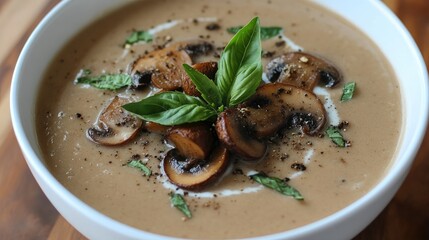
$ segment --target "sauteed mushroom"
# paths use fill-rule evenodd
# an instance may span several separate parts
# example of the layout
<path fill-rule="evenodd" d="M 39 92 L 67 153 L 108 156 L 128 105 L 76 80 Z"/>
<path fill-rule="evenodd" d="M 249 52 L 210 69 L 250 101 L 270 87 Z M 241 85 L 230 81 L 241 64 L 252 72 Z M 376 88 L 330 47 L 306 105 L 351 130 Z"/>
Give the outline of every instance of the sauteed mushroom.
<path fill-rule="evenodd" d="M 102 110 L 93 127 L 89 128 L 87 131 L 87 137 L 92 141 L 99 144 L 106 145 L 118 145 L 126 142 L 134 137 L 138 132 L 142 125 L 142 121 L 126 112 L 122 107 L 125 103 L 128 103 L 128 99 L 122 98 L 115 96 L 111 102 L 106 108 Z"/>
<path fill-rule="evenodd" d="M 312 91 L 315 86 L 316 86 L 320 80 L 326 87 L 332 87 L 341 81 L 341 76 L 338 70 L 333 65 L 322 59 L 303 52 L 290 52 L 274 59 L 267 65 L 266 69 L 267 77 L 270 82 L 281 82 L 286 83 L 300 87 L 309 91 Z"/>
<path fill-rule="evenodd" d="M 243 121 L 243 117 L 245 113 L 241 112 L 236 108 L 230 108 L 220 114 L 217 120 L 216 125 L 216 130 L 219 140 L 231 151 L 239 155 L 246 160 L 251 161 L 255 161 L 261 159 L 265 154 L 267 150 L 267 146 L 265 142 L 259 140 L 252 136 L 253 131 L 251 129 L 249 124 L 247 124 Z"/>
<path fill-rule="evenodd" d="M 187 167 L 188 163 L 188 160 L 180 155 L 176 149 L 169 150 L 166 155 L 163 161 L 163 168 L 170 182 L 183 189 L 197 191 L 217 181 L 225 172 L 229 164 L 229 153 L 227 149 L 221 145 L 214 149 L 209 158 L 208 161 L 204 161 L 191 167 L 192 168 Z"/>
<path fill-rule="evenodd" d="M 261 138 L 273 136 L 280 129 L 286 127 L 290 128 L 295 127 L 300 127 L 303 133 L 310 135 L 316 134 L 324 126 L 326 119 L 326 114 L 324 106 L 317 96 L 310 92 L 295 86 L 281 83 L 272 83 L 261 86 L 253 96 L 241 106 L 240 111 L 244 112 L 243 116 L 243 120 L 252 130 L 257 138 Z"/>
<path fill-rule="evenodd" d="M 182 124 L 184 125 L 175 126 L 171 128 L 167 131 L 166 138 L 177 150 L 181 155 L 187 158 L 193 159 L 204 160 L 209 156 L 214 144 L 214 135 L 209 124 L 201 122 L 202 123 Z"/>
<path fill-rule="evenodd" d="M 166 126 L 153 122 L 148 121 L 144 123 L 144 129 L 152 133 L 163 134 L 167 133 L 168 129 L 172 127 L 168 126 Z"/>
<path fill-rule="evenodd" d="M 146 83 L 150 75 L 151 84 L 158 88 L 169 91 L 178 89 L 182 87 L 182 77 L 185 73 L 182 64 L 192 64 L 192 61 L 189 55 L 183 50 L 176 50 L 172 48 L 165 48 L 160 50 L 156 50 L 136 60 L 133 65 L 132 70 L 133 81 L 139 83 L 141 82 Z"/>

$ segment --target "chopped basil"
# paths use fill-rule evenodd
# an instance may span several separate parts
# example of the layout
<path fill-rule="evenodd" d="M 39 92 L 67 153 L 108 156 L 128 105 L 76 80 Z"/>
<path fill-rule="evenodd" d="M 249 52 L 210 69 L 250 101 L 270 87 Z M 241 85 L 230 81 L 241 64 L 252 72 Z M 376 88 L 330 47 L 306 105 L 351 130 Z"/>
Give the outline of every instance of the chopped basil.
<path fill-rule="evenodd" d="M 134 44 L 139 42 L 143 42 L 147 43 L 152 41 L 153 39 L 153 35 L 146 31 L 134 31 L 126 38 L 124 46 L 126 47 Z"/>
<path fill-rule="evenodd" d="M 152 121 L 164 125 L 177 125 L 187 123 L 209 120 L 215 121 L 218 113 L 222 111 L 227 107 L 234 106 L 246 100 L 255 93 L 257 88 L 262 80 L 261 44 L 260 35 L 259 19 L 256 17 L 240 30 L 231 40 L 224 50 L 220 60 L 215 83 L 208 79 L 202 74 L 196 71 L 187 65 L 183 66 L 198 90 L 202 93 L 202 99 L 184 94 L 180 92 L 164 92 L 144 99 L 139 102 L 132 103 L 124 105 L 123 108 L 147 121 Z"/>
<path fill-rule="evenodd" d="M 187 218 L 191 218 L 192 216 L 191 212 L 185 200 L 182 196 L 182 195 L 174 193 L 171 193 L 170 196 L 170 201 L 172 205 L 183 213 Z"/>
<path fill-rule="evenodd" d="M 344 147 L 346 146 L 346 142 L 342 135 L 340 131 L 337 127 L 331 125 L 327 128 L 326 133 L 331 140 L 338 146 L 340 147 Z"/>
<path fill-rule="evenodd" d="M 158 123 L 162 125 L 177 125 L 194 122 L 202 121 L 216 117 L 217 115 L 216 111 L 198 98 L 179 92 L 164 92 L 144 99 L 139 102 L 131 103 L 124 105 L 123 108 L 139 116 L 144 120 Z"/>
<path fill-rule="evenodd" d="M 343 88 L 343 92 L 340 100 L 342 101 L 340 102 L 345 102 L 351 100 L 353 96 L 356 87 L 356 83 L 354 82 L 348 82 L 350 83 L 346 83 Z"/>
<path fill-rule="evenodd" d="M 287 184 L 284 180 L 274 177 L 267 176 L 265 173 L 259 173 L 251 175 L 250 174 L 250 178 L 266 187 L 274 190 L 284 195 L 293 197 L 294 199 L 299 200 L 304 200 L 303 196 L 301 195 L 299 191 Z"/>
<path fill-rule="evenodd" d="M 78 84 L 88 84 L 94 87 L 101 89 L 115 90 L 128 86 L 132 84 L 132 77 L 126 74 L 105 74 L 98 76 L 89 76 L 91 73 L 91 71 L 87 69 L 81 71 L 80 76 L 74 81 Z"/>
<path fill-rule="evenodd" d="M 262 27 L 260 28 L 261 34 L 260 32 L 261 40 L 266 40 L 274 37 L 280 34 L 283 30 L 281 27 Z M 242 27 L 243 26 L 237 26 L 235 27 L 227 28 L 227 31 L 232 34 L 236 34 Z"/>
<path fill-rule="evenodd" d="M 144 173 L 145 176 L 151 176 L 152 172 L 141 160 L 134 160 L 136 159 L 129 161 L 127 164 L 127 166 L 135 168 L 139 170 Z"/>

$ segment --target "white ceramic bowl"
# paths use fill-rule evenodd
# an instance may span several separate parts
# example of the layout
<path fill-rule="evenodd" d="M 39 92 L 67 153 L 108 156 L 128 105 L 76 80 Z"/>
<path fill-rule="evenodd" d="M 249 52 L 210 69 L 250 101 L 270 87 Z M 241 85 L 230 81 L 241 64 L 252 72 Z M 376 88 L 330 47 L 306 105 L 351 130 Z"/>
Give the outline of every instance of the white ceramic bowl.
<path fill-rule="evenodd" d="M 392 198 L 407 174 L 424 135 L 428 116 L 428 80 L 426 68 L 421 55 L 407 30 L 391 11 L 378 0 L 351 0 L 347 1 L 333 0 L 321 0 L 316 2 L 337 13 L 355 25 L 369 36 L 380 48 L 392 65 L 399 80 L 402 96 L 404 121 L 401 147 L 392 166 L 386 175 L 371 191 L 349 206 L 321 220 L 293 230 L 268 236 L 272 239 L 348 239 L 356 235 L 376 217 Z M 11 112 L 13 125 L 18 141 L 33 175 L 50 201 L 65 218 L 84 235 L 91 239 L 158 239 L 164 237 L 130 227 L 107 217 L 93 209 L 73 195 L 53 177 L 46 167 L 37 140 L 35 128 L 35 104 L 39 87 L 44 73 L 54 56 L 72 36 L 84 27 L 106 13 L 132 0 L 115 0 L 65 1 L 60 2 L 43 20 L 29 38 L 18 60 L 13 78 L 11 92 Z"/>

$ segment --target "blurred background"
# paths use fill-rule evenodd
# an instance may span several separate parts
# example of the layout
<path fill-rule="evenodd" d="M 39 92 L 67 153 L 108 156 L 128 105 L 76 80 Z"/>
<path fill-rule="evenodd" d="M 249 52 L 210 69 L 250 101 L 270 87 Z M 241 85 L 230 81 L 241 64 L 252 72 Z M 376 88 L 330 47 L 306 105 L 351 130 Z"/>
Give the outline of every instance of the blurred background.
<path fill-rule="evenodd" d="M 9 111 L 9 100 L 10 84 L 14 67 L 21 49 L 31 32 L 47 12 L 60 1 L 58 0 L 0 0 L 0 154 L 0 239 L 86 239 L 65 221 L 48 201 L 36 183 L 27 166 L 17 143 L 12 129 Z M 429 239 L 429 134 L 427 133 L 422 146 L 418 153 L 410 173 L 401 188 L 387 208 L 361 233 L 354 239 Z M 427 66 L 429 66 L 429 0 L 383 0 L 386 4 L 402 21 L 411 33 L 424 56 Z"/>

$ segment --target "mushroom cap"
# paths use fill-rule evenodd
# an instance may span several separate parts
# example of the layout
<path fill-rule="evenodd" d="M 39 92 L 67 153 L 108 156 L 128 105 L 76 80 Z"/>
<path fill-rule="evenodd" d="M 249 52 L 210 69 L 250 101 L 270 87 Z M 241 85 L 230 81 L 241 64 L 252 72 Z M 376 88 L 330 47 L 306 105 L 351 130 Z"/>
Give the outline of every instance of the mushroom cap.
<path fill-rule="evenodd" d="M 163 161 L 163 168 L 170 182 L 183 189 L 197 191 L 217 181 L 225 172 L 229 164 L 229 152 L 224 146 L 220 145 L 214 149 L 209 158 L 210 159 L 203 164 L 197 165 L 187 171 L 183 167 L 187 160 L 179 155 L 176 149 L 169 150 L 166 155 Z"/>
<path fill-rule="evenodd" d="M 247 161 L 256 161 L 264 157 L 267 151 L 267 144 L 259 140 L 252 136 L 252 132 L 248 125 L 243 120 L 243 113 L 236 108 L 229 108 L 223 112 L 219 115 L 216 124 L 216 131 L 219 139 L 230 151 L 235 153 Z"/>
<path fill-rule="evenodd" d="M 326 121 L 326 111 L 321 101 L 315 94 L 311 92 L 292 85 L 281 83 L 271 83 L 260 86 L 254 95 L 240 107 L 245 110 L 240 110 L 246 113 L 243 118 L 243 121 L 250 126 L 254 133 L 259 138 L 263 138 L 273 136 L 282 128 L 290 128 L 297 127 L 301 128 L 302 132 L 308 135 L 313 135 L 319 132 L 323 127 Z"/>
<path fill-rule="evenodd" d="M 151 83 L 158 88 L 169 91 L 178 89 L 182 87 L 182 77 L 186 74 L 182 66 L 184 64 L 192 64 L 192 61 L 189 55 L 183 50 L 177 50 L 173 48 L 166 48 L 153 51 L 135 61 L 132 68 L 131 73 L 135 82 L 140 82 L 138 75 L 146 78 L 149 74 L 151 77 Z M 142 82 L 148 82 L 146 80 Z"/>
<path fill-rule="evenodd" d="M 129 102 L 129 99 L 115 96 L 109 104 L 109 105 L 102 110 L 99 115 L 93 127 L 89 128 L 87 131 L 87 138 L 96 143 L 103 145 L 117 145 L 122 144 L 128 141 L 134 137 L 139 131 L 142 125 L 142 120 L 139 119 L 133 116 L 123 109 L 121 106 Z"/>
<path fill-rule="evenodd" d="M 210 153 L 213 148 L 215 140 L 210 124 L 203 122 L 198 122 L 200 123 L 185 124 L 171 127 L 167 132 L 165 137 L 177 150 L 181 156 L 194 159 L 203 160 L 209 157 Z"/>
<path fill-rule="evenodd" d="M 160 134 L 166 134 L 168 130 L 168 129 L 172 128 L 170 126 L 166 126 L 153 122 L 149 121 L 145 121 L 147 122 L 144 122 L 144 129 L 148 131 L 148 132 Z"/>
<path fill-rule="evenodd" d="M 311 91 L 320 82 L 324 83 L 325 87 L 332 87 L 341 81 L 342 77 L 340 73 L 334 65 L 323 59 L 307 53 L 301 52 L 290 52 L 273 59 L 266 67 L 266 71 L 269 82 L 280 82 L 290 84 Z"/>

